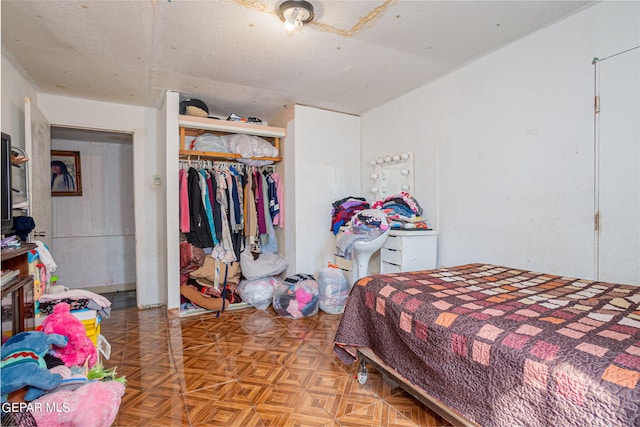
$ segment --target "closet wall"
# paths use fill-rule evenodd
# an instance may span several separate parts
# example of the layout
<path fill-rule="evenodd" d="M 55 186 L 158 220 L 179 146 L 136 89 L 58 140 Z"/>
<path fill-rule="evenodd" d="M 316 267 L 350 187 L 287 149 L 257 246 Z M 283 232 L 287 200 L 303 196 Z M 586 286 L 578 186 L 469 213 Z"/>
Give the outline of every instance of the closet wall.
<path fill-rule="evenodd" d="M 335 237 L 330 230 L 331 224 L 331 203 L 344 197 L 361 195 L 359 158 L 360 160 L 360 117 L 299 105 L 295 105 L 288 108 L 285 114 L 287 125 L 287 136 L 284 141 L 285 215 L 285 239 L 284 252 L 289 262 L 288 274 L 302 273 L 315 274 L 321 268 L 326 266 L 328 261 L 334 262 L 335 244 Z"/>
<path fill-rule="evenodd" d="M 51 139 L 52 150 L 80 151 L 83 196 L 52 197 L 52 226 L 53 238 L 51 250 L 58 267 L 56 273 L 60 277 L 59 284 L 72 288 L 90 289 L 99 292 L 130 289 L 135 289 L 135 233 L 133 195 L 133 153 L 132 136 L 123 134 L 123 142 L 100 142 L 95 140 L 100 136 L 86 131 L 81 131 L 72 139 Z M 79 259 L 86 268 L 77 268 Z"/>
<path fill-rule="evenodd" d="M 636 37 L 640 14 L 638 2 L 603 2 L 488 55 L 432 83 L 362 115 L 362 165 L 389 149 L 392 140 L 396 150 L 414 151 L 416 168 L 416 195 L 430 217 L 438 219 L 440 263 L 449 266 L 471 262 L 487 262 L 572 276 L 594 278 L 593 66 L 592 57 L 609 54 L 596 48 L 602 40 L 610 40 L 609 46 L 630 47 L 639 44 Z"/>

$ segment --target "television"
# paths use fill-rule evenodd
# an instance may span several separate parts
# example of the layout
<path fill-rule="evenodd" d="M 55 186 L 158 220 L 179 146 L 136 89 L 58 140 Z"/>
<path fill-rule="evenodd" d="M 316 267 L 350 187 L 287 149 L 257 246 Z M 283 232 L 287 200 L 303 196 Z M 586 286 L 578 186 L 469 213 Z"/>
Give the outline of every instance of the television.
<path fill-rule="evenodd" d="M 12 190 L 12 179 L 11 156 L 11 139 L 10 135 L 1 132 L 1 178 L 2 182 L 1 187 L 1 229 L 3 235 L 11 231 L 13 227 Z"/>

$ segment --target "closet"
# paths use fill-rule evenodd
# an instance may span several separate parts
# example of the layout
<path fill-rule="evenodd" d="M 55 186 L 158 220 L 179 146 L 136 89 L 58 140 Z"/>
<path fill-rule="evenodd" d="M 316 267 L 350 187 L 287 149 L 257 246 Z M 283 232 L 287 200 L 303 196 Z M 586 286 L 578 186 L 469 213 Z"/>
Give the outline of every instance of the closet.
<path fill-rule="evenodd" d="M 181 115 L 177 120 L 178 148 L 177 153 L 177 166 L 171 179 L 179 181 L 176 200 L 180 207 L 172 213 L 168 212 L 168 240 L 175 239 L 177 231 L 179 236 L 179 252 L 176 258 L 171 258 L 173 250 L 168 250 L 168 264 L 180 263 L 178 283 L 175 283 L 175 276 L 168 270 L 168 293 L 176 292 L 179 299 L 180 287 L 187 279 L 180 259 L 187 247 L 205 249 L 205 255 L 215 259 L 216 276 L 220 278 L 220 289 L 223 290 L 225 264 L 235 261 L 240 262 L 240 251 L 263 245 L 262 251 L 277 249 L 274 225 L 277 225 L 277 211 L 268 209 L 274 207 L 272 189 L 281 188 L 282 183 L 274 165 L 281 161 L 280 142 L 287 132 L 283 128 Z M 201 139 L 219 137 L 230 140 L 238 135 L 258 136 L 261 142 L 267 141 L 271 146 L 269 150 L 278 155 L 246 157 L 235 151 L 200 149 L 198 143 Z M 177 312 L 181 316 L 207 311 L 182 304 Z M 224 310 L 247 307 L 246 303 L 226 300 Z M 169 216 L 175 213 L 179 218 L 177 226 L 169 230 Z M 172 190 L 167 186 L 167 207 L 171 206 Z M 198 216 L 206 221 L 194 221 L 198 209 L 203 209 Z M 187 213 L 183 207 L 185 198 L 189 200 Z M 175 307 L 169 303 L 170 312 L 176 313 Z M 249 211 L 251 205 L 256 206 L 256 212 Z M 168 242 L 168 249 L 174 246 L 176 242 Z M 258 189 L 269 187 L 268 193 Z M 200 198 L 199 190 L 206 194 Z M 169 301 L 176 296 L 169 294 Z"/>

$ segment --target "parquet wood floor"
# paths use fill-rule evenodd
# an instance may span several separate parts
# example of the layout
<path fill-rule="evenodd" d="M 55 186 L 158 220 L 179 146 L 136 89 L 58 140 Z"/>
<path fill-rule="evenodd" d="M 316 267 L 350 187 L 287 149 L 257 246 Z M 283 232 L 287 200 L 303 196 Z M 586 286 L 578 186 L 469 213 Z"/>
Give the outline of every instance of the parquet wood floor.
<path fill-rule="evenodd" d="M 279 317 L 272 308 L 264 311 L 251 308 L 242 310 L 175 319 L 168 319 L 165 308 L 140 310 L 133 307 L 112 311 L 111 318 L 103 320 L 102 331 L 112 346 L 111 359 L 103 362 L 107 367 L 118 366 L 118 375 L 125 375 L 129 382 L 114 426 L 124 426 L 440 426 L 449 424 L 400 389 L 391 386 L 370 366 L 368 381 L 362 386 L 355 378 L 358 364 L 344 365 L 332 352 L 332 340 L 341 316 L 321 312 L 310 318 L 296 320 Z"/>

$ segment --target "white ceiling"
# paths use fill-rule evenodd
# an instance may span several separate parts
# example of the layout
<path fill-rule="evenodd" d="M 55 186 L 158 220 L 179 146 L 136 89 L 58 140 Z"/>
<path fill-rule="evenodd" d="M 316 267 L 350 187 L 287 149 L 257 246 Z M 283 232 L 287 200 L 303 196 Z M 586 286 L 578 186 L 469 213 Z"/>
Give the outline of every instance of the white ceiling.
<path fill-rule="evenodd" d="M 187 1 L 183 0 L 93 1 L 75 1 L 1 0 L 2 51 L 42 93 L 153 107 L 159 106 L 165 90 L 179 90 L 184 96 L 202 99 L 208 104 L 211 114 L 225 117 L 231 113 L 271 120 L 287 105 L 296 103 L 348 113 L 359 114 L 433 80 L 473 60 L 595 3 L 590 1 L 342 1 L 310 0 L 315 9 L 315 20 L 296 33 L 286 33 L 276 11 L 279 0 Z"/>

